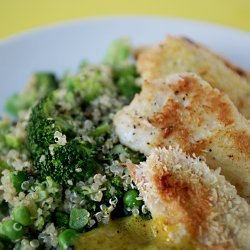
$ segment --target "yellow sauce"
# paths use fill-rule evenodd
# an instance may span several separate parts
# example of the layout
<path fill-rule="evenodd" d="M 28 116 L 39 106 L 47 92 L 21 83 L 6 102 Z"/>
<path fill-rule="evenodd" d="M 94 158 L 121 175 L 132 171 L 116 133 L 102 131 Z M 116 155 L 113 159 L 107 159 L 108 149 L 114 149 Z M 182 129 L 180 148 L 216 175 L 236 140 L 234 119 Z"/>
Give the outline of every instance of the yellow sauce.
<path fill-rule="evenodd" d="M 180 239 L 175 242 L 172 237 L 179 229 L 178 225 L 164 227 L 161 219 L 156 219 L 147 221 L 143 220 L 138 217 L 131 216 L 126 218 L 118 219 L 111 222 L 107 226 L 102 226 L 89 232 L 82 234 L 77 240 L 75 244 L 75 250 L 93 250 L 97 249 L 108 250 L 160 250 L 162 249 L 191 250 L 195 249 L 194 245 L 188 240 L 187 236 L 184 236 Z"/>

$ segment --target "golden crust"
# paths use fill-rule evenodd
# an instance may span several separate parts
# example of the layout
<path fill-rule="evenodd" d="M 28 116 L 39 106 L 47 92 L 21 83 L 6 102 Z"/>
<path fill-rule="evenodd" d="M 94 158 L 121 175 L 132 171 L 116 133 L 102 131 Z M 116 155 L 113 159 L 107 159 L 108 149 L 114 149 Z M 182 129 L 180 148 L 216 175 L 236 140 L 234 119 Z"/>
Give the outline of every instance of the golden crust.
<path fill-rule="evenodd" d="M 225 95 L 207 85 L 200 86 L 199 79 L 190 75 L 183 75 L 177 83 L 168 86 L 177 97 L 179 95 L 184 97 L 183 101 L 187 100 L 190 104 L 184 108 L 181 103 L 180 103 L 174 99 L 169 99 L 164 105 L 160 111 L 148 118 L 151 124 L 158 128 L 162 131 L 162 138 L 167 139 L 170 135 L 175 136 L 179 143 L 186 152 L 191 153 L 196 153 L 200 154 L 205 148 L 207 141 L 204 139 L 198 142 L 190 143 L 190 137 L 192 136 L 192 132 L 190 128 L 192 123 L 198 127 L 206 122 L 203 113 L 214 114 L 215 120 L 219 122 L 224 127 L 233 127 L 235 122 L 235 116 L 237 112 L 231 102 L 227 99 Z M 231 131 L 233 141 L 237 148 L 237 150 L 250 156 L 250 137 L 249 130 L 244 131 Z M 203 105 L 199 111 L 199 106 Z"/>
<path fill-rule="evenodd" d="M 157 46 L 145 50 L 138 56 L 137 63 L 137 67 L 143 78 L 147 80 L 152 80 L 164 77 L 171 73 L 184 72 L 193 72 L 201 76 L 205 80 L 209 82 L 211 86 L 217 88 L 228 95 L 242 114 L 247 118 L 250 118 L 250 81 L 249 74 L 245 71 L 234 65 L 232 63 L 210 51 L 206 48 L 193 42 L 188 39 L 180 37 L 169 36 L 164 42 Z"/>
<path fill-rule="evenodd" d="M 148 155 L 154 147 L 180 146 L 186 152 L 190 154 L 194 153 L 205 158 L 210 168 L 216 169 L 220 167 L 224 175 L 232 184 L 236 186 L 240 194 L 246 198 L 250 198 L 250 127 L 248 121 L 238 112 L 236 108 L 227 96 L 218 90 L 213 88 L 199 77 L 193 74 L 184 73 L 180 74 L 171 75 L 165 79 L 145 83 L 141 93 L 135 97 L 131 104 L 117 113 L 114 119 L 114 123 L 121 142 L 135 150 L 137 150 Z"/>
<path fill-rule="evenodd" d="M 129 170 L 133 179 L 140 191 L 143 197 L 145 202 L 152 214 L 153 218 L 164 217 L 166 225 L 173 224 L 182 224 L 190 237 L 207 249 L 243 249 L 247 249 L 249 242 L 247 235 L 250 228 L 250 209 L 246 201 L 238 196 L 234 187 L 217 171 L 210 170 L 206 164 L 198 158 L 190 157 L 178 149 L 169 148 L 168 150 L 159 148 L 154 150 L 147 160 L 139 165 L 128 164 Z"/>
<path fill-rule="evenodd" d="M 244 78 L 248 81 L 249 81 L 249 76 L 247 71 L 234 64 L 220 55 L 217 54 L 210 50 L 204 46 L 195 42 L 192 40 L 186 37 L 181 37 L 181 39 L 182 39 L 194 46 L 205 51 L 206 51 L 211 54 L 219 60 L 228 68 L 233 71 L 238 75 Z"/>

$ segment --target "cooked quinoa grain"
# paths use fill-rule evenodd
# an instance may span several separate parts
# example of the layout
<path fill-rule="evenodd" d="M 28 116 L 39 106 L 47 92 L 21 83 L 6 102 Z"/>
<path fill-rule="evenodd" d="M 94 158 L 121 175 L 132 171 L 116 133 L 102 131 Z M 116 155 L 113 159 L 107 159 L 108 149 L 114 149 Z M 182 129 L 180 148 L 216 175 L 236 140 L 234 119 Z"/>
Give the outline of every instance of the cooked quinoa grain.
<path fill-rule="evenodd" d="M 131 179 L 125 166 L 126 161 L 137 163 L 144 159 L 144 156 L 121 145 L 114 131 L 112 120 L 115 113 L 125 105 L 129 103 L 134 94 L 139 91 L 138 78 L 132 58 L 131 50 L 126 41 L 120 40 L 118 44 L 119 50 L 131 51 L 126 56 L 118 57 L 121 52 L 109 53 L 103 64 L 97 65 L 91 65 L 85 62 L 81 66 L 77 74 L 67 74 L 61 79 L 56 78 L 52 73 L 38 73 L 34 75 L 23 92 L 10 98 L 7 103 L 7 110 L 16 117 L 14 120 L 7 117 L 0 118 L 0 169 L 1 173 L 0 192 L 0 232 L 1 244 L 6 245 L 11 249 L 51 249 L 71 247 L 72 242 L 65 242 L 64 236 L 71 236 L 88 231 L 102 224 L 107 224 L 111 219 L 130 215 L 151 217 L 144 204 L 139 207 L 126 207 L 123 203 L 123 197 L 126 192 L 136 188 Z M 8 237 L 2 228 L 3 222 L 10 219 L 14 221 L 14 225 L 19 226 L 23 231 L 22 235 L 14 240 Z M 29 218 L 22 218 L 24 225 L 19 224 L 15 219 L 20 218 L 19 211 Z"/>

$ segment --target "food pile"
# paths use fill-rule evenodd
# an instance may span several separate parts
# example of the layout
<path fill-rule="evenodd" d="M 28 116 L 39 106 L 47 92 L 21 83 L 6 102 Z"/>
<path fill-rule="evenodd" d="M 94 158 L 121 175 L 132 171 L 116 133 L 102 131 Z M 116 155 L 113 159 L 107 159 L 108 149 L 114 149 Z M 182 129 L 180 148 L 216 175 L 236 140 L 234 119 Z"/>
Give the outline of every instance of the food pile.
<path fill-rule="evenodd" d="M 139 249 L 250 249 L 250 122 L 250 75 L 206 48 L 186 38 L 170 36 L 159 45 L 133 51 L 127 40 L 117 40 L 110 48 L 103 62 L 97 66 L 84 61 L 76 73 L 66 73 L 60 80 L 52 73 L 36 73 L 23 91 L 7 100 L 6 109 L 13 117 L 3 117 L 0 122 L 0 162 L 1 172 L 0 195 L 0 248 L 24 250 L 43 249 L 126 249 L 130 250 Z"/>
<path fill-rule="evenodd" d="M 127 216 L 133 214 L 149 219 L 150 215 L 140 197 L 138 191 L 132 181 L 124 164 L 126 161 L 137 163 L 144 159 L 143 155 L 121 145 L 114 131 L 112 120 L 115 113 L 131 100 L 140 89 L 131 49 L 127 40 L 115 41 L 103 63 L 99 65 L 92 65 L 85 61 L 81 64 L 77 73 L 73 74 L 68 73 L 58 80 L 53 73 L 35 73 L 23 91 L 7 100 L 6 109 L 13 117 L 3 117 L 0 122 L 0 165 L 1 169 L 0 202 L 0 212 L 1 220 L 0 229 L 1 243 L 0 248 L 15 249 L 50 249 L 59 247 L 65 249 L 73 245 L 73 240 L 77 234 L 91 230 L 101 224 L 107 224 L 110 219 Z"/>

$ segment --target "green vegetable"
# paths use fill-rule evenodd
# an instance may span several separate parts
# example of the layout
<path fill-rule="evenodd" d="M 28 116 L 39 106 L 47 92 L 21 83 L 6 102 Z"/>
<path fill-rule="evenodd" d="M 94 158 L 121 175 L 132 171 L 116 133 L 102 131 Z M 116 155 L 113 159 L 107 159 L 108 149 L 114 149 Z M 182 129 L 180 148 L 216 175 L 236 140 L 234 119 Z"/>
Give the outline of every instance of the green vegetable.
<path fill-rule="evenodd" d="M 67 88 L 68 90 L 72 92 L 76 95 L 80 96 L 85 103 L 89 103 L 90 102 L 107 91 L 113 88 L 113 84 L 108 80 L 104 78 L 108 78 L 103 74 L 105 74 L 102 70 L 97 67 L 95 67 L 88 65 L 83 65 L 79 74 L 73 76 L 71 75 L 66 77 L 66 78 L 63 83 Z"/>
<path fill-rule="evenodd" d="M 5 139 L 6 143 L 7 146 L 12 149 L 16 149 L 20 146 L 20 142 L 18 138 L 14 135 L 10 133 L 9 133 L 5 135 Z"/>
<path fill-rule="evenodd" d="M 104 197 L 103 200 L 106 200 L 104 201 L 109 202 L 110 199 L 114 199 L 114 197 L 117 197 L 119 199 L 123 197 L 124 191 L 123 180 L 118 176 L 110 176 L 112 177 L 108 177 L 108 181 L 107 183 L 106 190 L 102 193 L 104 193 Z M 114 188 L 113 192 L 112 190 L 112 196 L 110 192 L 111 188 L 113 189 Z"/>
<path fill-rule="evenodd" d="M 99 167 L 93 158 L 94 156 L 91 147 L 89 143 L 82 142 L 76 139 L 69 142 L 64 146 L 56 146 L 53 150 L 53 157 L 48 149 L 42 154 L 46 157 L 44 161 L 40 161 L 40 158 L 34 158 L 33 162 L 35 167 L 38 171 L 39 176 L 44 180 L 47 176 L 51 176 L 57 183 L 65 185 L 73 185 L 69 183 L 71 181 L 74 183 L 81 180 L 86 180 L 96 172 Z"/>
<path fill-rule="evenodd" d="M 8 239 L 3 231 L 3 224 L 4 223 L 0 222 L 0 237 L 1 241 L 3 239 L 7 240 L 5 239 Z"/>
<path fill-rule="evenodd" d="M 38 100 L 42 97 L 49 93 L 53 90 L 57 88 L 58 88 L 58 82 L 55 77 L 52 73 L 42 72 L 34 75 L 26 88 L 23 92 L 19 94 L 15 94 L 8 99 L 5 106 L 6 110 L 6 111 L 15 116 L 17 116 L 20 111 L 23 111 L 28 109 L 32 107 L 36 102 Z"/>
<path fill-rule="evenodd" d="M 138 76 L 134 63 L 132 50 L 127 40 L 121 40 L 114 43 L 107 56 L 104 64 L 94 66 L 87 63 L 82 63 L 78 73 L 73 75 L 67 74 L 58 82 L 51 73 L 36 73 L 24 92 L 11 98 L 7 105 L 9 111 L 14 115 L 21 115 L 15 120 L 4 118 L 0 119 L 0 170 L 9 169 L 3 173 L 4 177 L 8 176 L 16 192 L 14 199 L 23 199 L 23 204 L 15 206 L 11 203 L 4 202 L 0 203 L 0 246 L 13 248 L 21 250 L 31 247 L 39 249 L 50 248 L 49 244 L 55 242 L 46 242 L 44 236 L 55 228 L 59 245 L 54 248 L 67 249 L 72 246 L 78 233 L 88 231 L 99 225 L 97 213 L 106 211 L 111 220 L 132 214 L 130 208 L 139 208 L 143 202 L 137 200 L 138 194 L 137 190 L 124 191 L 131 188 L 127 180 L 127 172 L 120 161 L 129 159 L 136 164 L 145 158 L 142 154 L 135 152 L 120 144 L 114 130 L 112 123 L 113 114 L 129 102 L 140 89 L 137 83 Z M 25 167 L 21 172 L 17 170 L 19 162 Z M 150 218 L 147 213 L 145 217 Z"/>
<path fill-rule="evenodd" d="M 143 205 L 143 201 L 141 200 L 137 200 L 139 193 L 139 191 L 134 189 L 132 190 L 130 190 L 126 192 L 123 198 L 124 205 L 127 207 L 132 208 L 136 207 L 139 208 Z"/>
<path fill-rule="evenodd" d="M 136 70 L 135 65 L 131 63 L 131 58 L 133 58 L 133 54 L 132 49 L 127 39 L 118 39 L 111 45 L 107 55 L 104 62 L 107 64 L 112 66 L 113 70 L 113 75 L 114 83 L 118 89 L 118 93 L 126 97 L 130 100 L 134 97 L 134 95 L 140 91 L 140 87 L 137 85 L 136 80 L 139 76 Z"/>
<path fill-rule="evenodd" d="M 8 219 L 2 222 L 2 231 L 3 235 L 7 237 L 9 239 L 14 241 L 20 239 L 23 235 L 23 228 L 21 224 L 11 219 Z"/>
<path fill-rule="evenodd" d="M 22 205 L 19 206 L 15 207 L 14 206 L 13 212 L 12 210 L 14 220 L 18 222 L 24 226 L 28 226 L 32 224 L 31 215 L 27 207 L 26 207 Z"/>
<path fill-rule="evenodd" d="M 70 219 L 69 224 L 70 228 L 77 230 L 82 230 L 87 223 L 88 223 L 88 219 L 90 215 L 88 211 L 86 209 L 82 209 L 72 208 L 70 214 Z"/>
<path fill-rule="evenodd" d="M 54 94 L 50 94 L 50 95 L 42 99 L 32 110 L 27 127 L 28 139 L 28 146 L 31 152 L 32 156 L 37 155 L 42 156 L 44 149 L 48 149 L 50 145 L 55 143 L 54 134 L 57 131 L 61 132 L 69 136 L 73 133 L 72 130 L 72 125 L 67 121 L 71 120 L 69 116 L 63 114 L 59 117 L 59 111 L 57 105 L 57 99 Z"/>
<path fill-rule="evenodd" d="M 58 208 L 62 203 L 62 194 L 63 190 L 61 186 L 55 182 L 52 178 L 48 176 L 45 181 L 41 182 L 36 181 L 36 183 L 32 185 L 30 189 L 29 190 L 30 193 L 32 198 L 28 204 L 27 207 L 28 208 L 32 219 L 32 217 L 36 218 L 34 223 L 31 228 L 35 227 L 36 230 L 41 231 L 46 223 L 51 221 L 51 216 L 56 208 Z M 53 201 L 52 205 L 48 204 L 47 201 L 49 200 Z M 46 208 L 45 213 L 42 212 L 44 207 Z"/>
<path fill-rule="evenodd" d="M 69 221 L 69 217 L 68 214 L 59 211 L 55 213 L 55 217 L 56 223 L 59 227 L 68 226 Z"/>
<path fill-rule="evenodd" d="M 132 49 L 128 39 L 121 38 L 123 39 L 119 39 L 113 42 L 111 45 L 104 61 L 105 63 L 114 67 L 115 67 L 118 65 L 120 65 L 127 64 L 130 57 L 131 57 L 132 53 Z"/>
<path fill-rule="evenodd" d="M 81 141 L 80 139 L 73 137 L 77 135 L 71 124 L 72 118 L 69 113 L 60 114 L 57 105 L 57 100 L 55 95 L 50 95 L 39 102 L 33 109 L 27 126 L 28 138 L 28 146 L 31 153 L 31 157 L 33 161 L 33 164 L 41 179 L 44 180 L 47 176 L 51 176 L 58 184 L 69 185 L 69 181 L 85 180 L 91 176 L 96 170 L 98 166 L 94 160 L 94 152 L 93 147 L 90 143 Z M 54 136 L 56 131 L 62 132 L 67 137 L 67 143 L 63 145 L 56 144 Z M 53 148 L 51 149 L 51 144 Z"/>
<path fill-rule="evenodd" d="M 45 181 L 36 185 L 35 187 L 37 196 L 36 198 L 33 198 L 33 201 L 38 202 L 42 202 L 51 196 L 53 197 L 55 204 L 58 199 L 60 200 L 61 198 L 61 190 L 62 190 L 61 186 L 54 181 L 50 176 L 47 176 Z M 30 208 L 29 209 L 30 211 Z"/>
<path fill-rule="evenodd" d="M 0 203 L 0 219 L 1 221 L 4 217 L 8 216 L 9 211 L 8 204 L 6 201 L 2 200 Z"/>
<path fill-rule="evenodd" d="M 7 146 L 5 138 L 6 134 L 8 134 L 11 126 L 11 122 L 9 118 L 3 117 L 5 118 L 0 119 L 0 153 L 3 154 L 4 154 L 4 150 L 5 152 L 7 148 L 8 150 L 8 146 Z"/>
<path fill-rule="evenodd" d="M 106 133 L 111 129 L 111 125 L 107 124 L 103 124 L 99 126 L 94 130 L 89 133 L 90 136 L 94 136 L 95 138 L 95 136 L 99 136 Z"/>
<path fill-rule="evenodd" d="M 75 238 L 76 240 L 77 235 L 78 235 L 76 231 L 72 229 L 67 229 L 65 230 L 59 234 L 58 240 L 60 249 L 65 250 L 63 249 L 68 249 L 68 247 L 72 246 L 74 243 Z"/>
<path fill-rule="evenodd" d="M 18 173 L 16 174 L 12 172 L 10 174 L 10 178 L 13 185 L 17 191 L 21 191 L 22 190 L 21 186 L 23 182 L 28 180 L 28 178 L 25 172 L 21 171 L 18 171 L 20 172 L 16 172 Z"/>
<path fill-rule="evenodd" d="M 142 154 L 139 152 L 134 151 L 128 148 L 125 149 L 128 155 L 128 159 L 130 159 L 134 164 L 138 164 L 143 161 L 145 161 L 146 158 L 144 154 Z"/>
<path fill-rule="evenodd" d="M 72 78 L 68 80 L 68 85 L 69 87 L 72 91 L 80 93 L 83 97 L 86 102 L 90 102 L 91 101 L 101 94 L 103 91 L 103 87 L 101 83 L 95 79 L 90 79 L 82 81 L 80 78 L 76 77 L 77 78 Z"/>
<path fill-rule="evenodd" d="M 3 250 L 3 249 L 6 250 L 13 250 L 15 245 L 7 238 L 3 236 L 3 238 L 0 233 L 0 249 Z"/>
<path fill-rule="evenodd" d="M 35 86 L 33 87 L 37 87 L 37 92 L 38 90 L 40 91 L 47 94 L 48 92 L 58 88 L 59 83 L 54 74 L 49 72 L 38 72 L 33 76 L 34 78 L 34 82 Z"/>
<path fill-rule="evenodd" d="M 124 192 L 123 179 L 122 181 L 121 177 L 117 176 L 113 177 L 110 180 L 110 182 L 115 189 L 114 194 L 110 197 L 111 199 L 113 195 L 113 197 L 116 196 L 117 198 L 121 198 L 123 196 Z"/>
<path fill-rule="evenodd" d="M 134 65 L 127 65 L 127 66 L 115 68 L 113 73 L 114 75 L 114 82 L 116 85 L 118 89 L 118 93 L 128 98 L 128 100 L 131 100 L 134 96 L 136 93 L 140 92 L 140 90 L 141 88 L 137 85 L 136 80 L 138 77 L 138 73 L 137 75 L 136 69 Z"/>

